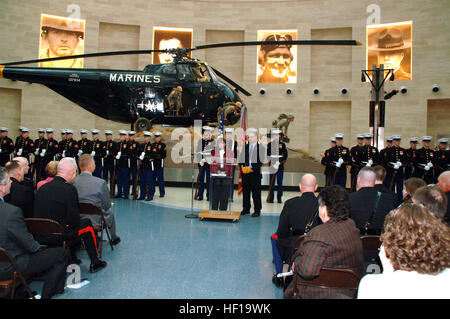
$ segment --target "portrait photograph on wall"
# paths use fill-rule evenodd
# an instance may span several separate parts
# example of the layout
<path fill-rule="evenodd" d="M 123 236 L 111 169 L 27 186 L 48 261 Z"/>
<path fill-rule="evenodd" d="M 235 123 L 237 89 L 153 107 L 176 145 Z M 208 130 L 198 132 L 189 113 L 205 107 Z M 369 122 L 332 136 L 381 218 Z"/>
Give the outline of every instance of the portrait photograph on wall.
<path fill-rule="evenodd" d="M 153 27 L 153 50 L 160 50 L 178 48 L 192 48 L 193 29 L 185 28 Z M 169 63 L 173 61 L 173 55 L 166 53 L 154 53 L 153 56 L 153 64 L 158 64 Z M 190 58 L 191 54 L 189 51 L 188 55 Z"/>
<path fill-rule="evenodd" d="M 384 64 L 384 69 L 394 69 L 394 81 L 412 80 L 412 21 L 406 21 L 408 22 L 392 23 L 388 24 L 372 25 L 367 26 L 366 35 L 367 50 L 366 61 L 366 68 L 371 69 L 373 65 L 377 65 Z"/>
<path fill-rule="evenodd" d="M 297 46 L 287 45 L 257 45 L 257 83 L 297 83 Z M 258 30 L 257 35 L 257 41 L 286 41 L 297 40 L 297 30 Z"/>
<path fill-rule="evenodd" d="M 85 20 L 79 19 L 56 16 L 45 14 L 41 14 L 40 37 L 39 54 L 39 58 L 42 59 L 84 54 L 85 26 Z M 38 63 L 40 67 L 80 68 L 83 68 L 83 59 L 76 58 L 78 59 L 71 59 L 55 61 L 42 62 Z"/>

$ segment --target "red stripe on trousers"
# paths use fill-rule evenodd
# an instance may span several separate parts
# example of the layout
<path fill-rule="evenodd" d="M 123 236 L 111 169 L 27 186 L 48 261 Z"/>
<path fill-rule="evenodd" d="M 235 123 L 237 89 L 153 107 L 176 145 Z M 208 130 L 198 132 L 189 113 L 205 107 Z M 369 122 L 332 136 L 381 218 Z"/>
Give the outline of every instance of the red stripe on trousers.
<path fill-rule="evenodd" d="M 96 240 L 96 238 L 93 228 L 90 226 L 86 226 L 88 227 L 79 230 L 78 232 L 78 236 L 80 236 L 85 233 L 87 232 L 91 232 L 92 236 L 93 237 L 96 250 L 97 254 L 98 252 Z"/>

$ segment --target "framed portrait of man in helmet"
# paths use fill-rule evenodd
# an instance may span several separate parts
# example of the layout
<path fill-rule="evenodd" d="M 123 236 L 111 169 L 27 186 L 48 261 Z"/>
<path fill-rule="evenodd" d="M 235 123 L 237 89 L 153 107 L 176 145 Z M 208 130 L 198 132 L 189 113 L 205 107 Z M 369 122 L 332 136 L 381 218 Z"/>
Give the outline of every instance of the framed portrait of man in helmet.
<path fill-rule="evenodd" d="M 41 14 L 39 57 L 41 59 L 61 57 L 84 54 L 85 24 L 85 20 L 72 18 L 62 17 L 45 14 Z M 75 58 L 77 59 L 71 59 L 43 62 L 38 63 L 40 67 L 80 68 L 83 68 L 83 59 Z"/>
<path fill-rule="evenodd" d="M 367 49 L 366 68 L 371 69 L 374 64 L 378 65 L 383 64 L 385 69 L 394 69 L 394 81 L 412 80 L 412 21 L 405 22 L 367 26 L 366 34 L 367 36 Z M 388 77 L 387 81 L 391 80 Z"/>
<path fill-rule="evenodd" d="M 286 45 L 257 45 L 257 83 L 297 83 L 297 46 L 288 44 Z M 258 30 L 257 35 L 257 41 L 286 41 L 297 40 L 297 30 Z"/>
<path fill-rule="evenodd" d="M 187 28 L 180 28 L 158 27 L 153 27 L 153 50 L 160 50 L 180 48 L 191 48 L 192 46 L 193 29 Z M 153 54 L 153 64 L 160 64 L 173 62 L 174 58 L 173 54 L 167 53 L 162 52 Z M 191 52 L 189 52 L 187 56 L 191 57 Z"/>

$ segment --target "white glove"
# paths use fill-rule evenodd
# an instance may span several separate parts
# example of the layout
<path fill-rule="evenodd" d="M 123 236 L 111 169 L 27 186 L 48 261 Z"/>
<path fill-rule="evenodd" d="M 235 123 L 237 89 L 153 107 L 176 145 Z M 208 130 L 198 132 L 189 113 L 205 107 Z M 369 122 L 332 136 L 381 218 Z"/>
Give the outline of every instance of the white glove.
<path fill-rule="evenodd" d="M 369 159 L 368 164 L 367 162 L 368 166 L 372 166 L 373 164 L 373 160 L 371 159 Z"/>
<path fill-rule="evenodd" d="M 277 171 L 278 170 L 280 163 L 278 160 L 274 165 L 274 167 Z"/>
<path fill-rule="evenodd" d="M 64 159 L 65 157 L 65 155 L 66 151 L 63 151 L 62 156 Z"/>
<path fill-rule="evenodd" d="M 106 156 L 110 155 L 109 154 L 109 150 L 106 151 Z"/>
<path fill-rule="evenodd" d="M 0 147 L 0 153 L 2 153 L 2 149 Z"/>
<path fill-rule="evenodd" d="M 80 157 L 83 153 L 83 151 L 81 150 L 79 150 L 77 156 Z"/>
<path fill-rule="evenodd" d="M 344 162 L 342 158 L 339 158 L 338 163 L 342 164 Z"/>
<path fill-rule="evenodd" d="M 396 170 L 398 170 L 400 166 L 399 167 L 398 163 L 395 163 L 394 168 Z"/>
<path fill-rule="evenodd" d="M 40 154 L 41 157 L 44 157 L 46 152 L 45 148 Z"/>
<path fill-rule="evenodd" d="M 199 164 L 201 165 L 199 166 L 204 166 L 205 162 L 206 164 L 206 159 L 202 159 Z"/>
<path fill-rule="evenodd" d="M 91 154 L 91 156 L 95 156 L 96 152 L 94 151 L 92 151 Z"/>
<path fill-rule="evenodd" d="M 21 156 L 22 154 L 23 149 L 21 148 L 20 148 L 17 153 L 18 156 Z"/>
<path fill-rule="evenodd" d="M 430 162 L 426 164 L 428 165 L 426 166 L 429 166 L 431 169 L 433 166 L 434 165 Z"/>
<path fill-rule="evenodd" d="M 400 167 L 402 166 L 402 163 L 399 161 L 398 160 L 396 164 Z"/>
<path fill-rule="evenodd" d="M 39 153 L 39 151 L 40 150 L 38 147 L 34 153 L 37 157 Z"/>
<path fill-rule="evenodd" d="M 338 161 L 336 164 L 336 167 L 340 168 L 342 164 L 342 163 Z"/>
<path fill-rule="evenodd" d="M 140 160 L 144 160 L 145 155 L 145 151 L 144 153 L 143 151 L 139 157 Z"/>
<path fill-rule="evenodd" d="M 429 171 L 430 170 L 430 166 L 426 166 L 424 167 L 425 171 Z"/>
<path fill-rule="evenodd" d="M 121 156 L 121 152 L 118 152 L 117 156 L 116 157 L 117 160 L 119 160 Z"/>

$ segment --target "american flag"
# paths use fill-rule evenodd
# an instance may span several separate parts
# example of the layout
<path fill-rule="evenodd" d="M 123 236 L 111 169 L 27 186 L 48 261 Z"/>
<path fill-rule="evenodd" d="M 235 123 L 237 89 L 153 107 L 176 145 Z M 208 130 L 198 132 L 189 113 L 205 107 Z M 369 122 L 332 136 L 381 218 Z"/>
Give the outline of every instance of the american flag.
<path fill-rule="evenodd" d="M 245 132 L 247 128 L 247 111 L 245 105 L 243 105 L 241 109 L 240 126 L 240 134 L 238 143 L 240 151 L 244 151 L 245 143 Z M 238 196 L 242 195 L 243 190 L 242 185 L 242 172 L 240 169 L 239 173 L 238 190 Z"/>
<path fill-rule="evenodd" d="M 224 108 L 221 115 L 221 119 L 219 124 L 218 135 L 219 136 L 223 135 L 224 127 L 224 118 L 225 110 Z"/>

